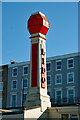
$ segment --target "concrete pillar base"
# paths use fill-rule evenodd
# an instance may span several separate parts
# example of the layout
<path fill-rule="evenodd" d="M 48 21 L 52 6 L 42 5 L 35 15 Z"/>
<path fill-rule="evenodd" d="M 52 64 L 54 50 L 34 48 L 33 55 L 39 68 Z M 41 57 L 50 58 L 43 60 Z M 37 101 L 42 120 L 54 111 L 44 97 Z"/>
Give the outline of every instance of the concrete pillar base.
<path fill-rule="evenodd" d="M 48 108 L 46 107 L 51 107 L 50 97 L 46 94 L 40 94 L 39 89 L 39 88 L 32 88 L 30 89 L 25 102 L 25 108 L 32 108 L 30 107 L 40 106 L 41 107 L 41 111 L 44 111 Z M 33 91 L 31 90 L 33 89 Z M 34 93 L 34 94 L 33 95 L 33 93 Z"/>

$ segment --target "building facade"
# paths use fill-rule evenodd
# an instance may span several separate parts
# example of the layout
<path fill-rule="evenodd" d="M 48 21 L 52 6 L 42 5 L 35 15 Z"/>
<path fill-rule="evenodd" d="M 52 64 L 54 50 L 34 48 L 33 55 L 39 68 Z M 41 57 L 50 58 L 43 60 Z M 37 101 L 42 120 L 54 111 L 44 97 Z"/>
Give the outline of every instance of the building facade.
<path fill-rule="evenodd" d="M 0 66 L 0 108 L 6 108 L 7 104 L 6 106 L 7 103 L 6 100 L 7 102 L 7 89 L 8 75 L 8 65 L 2 65 L 4 66 Z"/>
<path fill-rule="evenodd" d="M 48 91 L 47 91 L 50 96 L 51 102 L 53 106 L 57 105 L 66 104 L 75 104 L 80 103 L 80 84 L 80 53 L 74 53 L 70 54 L 58 56 L 47 58 L 46 66 L 47 72 L 47 85 Z M 7 108 L 10 107 L 20 107 L 24 106 L 26 98 L 27 93 L 28 93 L 29 84 L 30 80 L 30 63 L 28 60 L 27 62 L 13 63 L 9 65 L 8 66 L 8 78 L 7 95 Z"/>
<path fill-rule="evenodd" d="M 8 65 L 8 74 L 9 72 L 8 77 L 8 88 L 7 103 L 7 107 L 22 107 L 24 105 L 24 101 L 25 101 L 28 90 L 30 73 L 30 62 L 24 62 L 20 63 L 17 63 Z"/>
<path fill-rule="evenodd" d="M 80 57 L 80 53 L 73 53 L 75 54 L 71 54 L 60 56 L 49 58 L 47 60 L 47 83 L 49 78 L 50 80 L 50 82 L 48 84 L 48 91 L 51 97 L 51 101 L 53 105 L 59 104 L 63 104 L 78 103 L 80 102 L 79 86 L 80 84 L 79 69 L 80 65 L 79 61 Z"/>

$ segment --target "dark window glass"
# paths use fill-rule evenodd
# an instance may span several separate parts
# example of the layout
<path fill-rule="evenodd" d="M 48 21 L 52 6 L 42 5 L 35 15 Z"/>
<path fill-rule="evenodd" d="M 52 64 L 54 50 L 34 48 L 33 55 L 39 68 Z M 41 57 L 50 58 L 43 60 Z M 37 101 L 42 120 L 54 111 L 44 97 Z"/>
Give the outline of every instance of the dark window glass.
<path fill-rule="evenodd" d="M 71 74 L 68 74 L 68 82 L 73 82 L 73 73 L 69 73 Z"/>
<path fill-rule="evenodd" d="M 12 107 L 16 107 L 16 95 L 12 95 Z"/>
<path fill-rule="evenodd" d="M 28 87 L 28 83 L 27 79 L 24 79 L 23 82 L 23 86 L 24 88 Z"/>
<path fill-rule="evenodd" d="M 3 76 L 3 71 L 0 71 L 0 77 L 2 80 Z"/>
<path fill-rule="evenodd" d="M 57 75 L 56 78 L 56 83 L 61 83 L 61 75 Z"/>
<path fill-rule="evenodd" d="M 24 67 L 24 74 L 28 74 L 28 67 Z"/>
<path fill-rule="evenodd" d="M 61 102 L 61 91 L 56 91 L 56 100 L 57 104 L 60 104 Z"/>
<path fill-rule="evenodd" d="M 50 76 L 47 76 L 47 85 L 51 85 L 49 84 L 51 83 Z"/>
<path fill-rule="evenodd" d="M 68 61 L 68 67 L 71 68 L 73 67 L 73 59 L 69 60 Z"/>
<path fill-rule="evenodd" d="M 23 97 L 23 106 L 26 99 L 27 94 L 24 94 Z"/>
<path fill-rule="evenodd" d="M 62 114 L 61 116 L 61 120 L 68 120 L 69 118 L 69 114 Z"/>
<path fill-rule="evenodd" d="M 13 81 L 13 89 L 16 89 L 17 87 L 17 81 Z"/>
<path fill-rule="evenodd" d="M 61 61 L 56 63 L 58 64 L 56 65 L 61 65 Z"/>
<path fill-rule="evenodd" d="M 76 114 L 70 114 L 70 120 L 78 120 L 78 115 Z"/>
<path fill-rule="evenodd" d="M 69 103 L 73 103 L 74 101 L 74 93 L 73 89 L 69 89 L 71 90 L 68 90 L 68 101 Z"/>
<path fill-rule="evenodd" d="M 47 67 L 46 65 L 47 68 L 47 71 L 50 71 L 50 63 L 47 63 Z"/>
<path fill-rule="evenodd" d="M 56 63 L 56 68 L 57 70 L 61 70 L 61 61 L 57 62 Z"/>
<path fill-rule="evenodd" d="M 17 76 L 17 68 L 15 69 L 13 69 L 13 76 Z"/>
<path fill-rule="evenodd" d="M 3 82 L 0 82 L 0 91 L 3 91 Z"/>

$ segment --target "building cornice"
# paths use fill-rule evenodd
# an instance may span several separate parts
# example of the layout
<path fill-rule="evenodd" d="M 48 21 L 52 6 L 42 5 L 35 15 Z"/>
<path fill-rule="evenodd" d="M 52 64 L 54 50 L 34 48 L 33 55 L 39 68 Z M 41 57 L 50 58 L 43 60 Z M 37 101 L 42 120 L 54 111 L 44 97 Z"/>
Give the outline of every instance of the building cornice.
<path fill-rule="evenodd" d="M 49 57 L 45 60 L 48 62 L 52 60 L 58 60 L 66 58 L 71 58 L 76 56 L 80 56 L 80 52 L 75 52 L 77 53 L 73 53 L 62 55 L 51 57 Z M 25 61 L 23 62 L 19 62 L 14 64 L 10 64 L 9 63 L 8 68 L 13 67 L 15 67 L 23 65 L 30 64 L 30 61 Z"/>
<path fill-rule="evenodd" d="M 74 57 L 77 56 L 79 56 L 80 54 L 80 52 L 75 52 L 77 53 L 73 53 L 62 55 L 52 57 L 48 57 L 47 60 L 48 61 L 61 59 Z"/>

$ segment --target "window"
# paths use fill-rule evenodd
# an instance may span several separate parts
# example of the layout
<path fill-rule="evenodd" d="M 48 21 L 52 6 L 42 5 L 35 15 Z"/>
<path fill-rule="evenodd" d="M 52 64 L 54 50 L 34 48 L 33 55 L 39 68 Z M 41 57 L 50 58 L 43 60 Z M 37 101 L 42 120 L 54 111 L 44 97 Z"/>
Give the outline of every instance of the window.
<path fill-rule="evenodd" d="M 61 114 L 61 120 L 69 120 L 69 114 Z"/>
<path fill-rule="evenodd" d="M 26 79 L 23 79 L 23 85 L 22 83 L 23 86 L 21 87 L 28 88 L 28 79 L 24 78 Z"/>
<path fill-rule="evenodd" d="M 0 91 L 3 91 L 3 82 L 0 82 Z"/>
<path fill-rule="evenodd" d="M 62 61 L 60 60 L 58 61 L 56 61 L 56 70 L 61 70 L 62 68 Z"/>
<path fill-rule="evenodd" d="M 47 71 L 50 71 L 50 67 L 51 63 L 47 63 L 46 68 L 47 66 Z"/>
<path fill-rule="evenodd" d="M 79 120 L 78 117 L 78 115 L 76 114 L 70 114 L 70 120 Z"/>
<path fill-rule="evenodd" d="M 70 120 L 68 119 L 73 120 L 78 120 L 78 114 L 61 114 L 61 120 Z"/>
<path fill-rule="evenodd" d="M 27 75 L 28 73 L 28 67 L 26 66 L 24 67 L 23 68 L 23 75 Z"/>
<path fill-rule="evenodd" d="M 74 73 L 72 72 L 73 73 L 68 73 L 67 76 L 67 82 L 69 83 L 73 83 L 74 81 Z"/>
<path fill-rule="evenodd" d="M 23 92 L 21 92 L 21 106 L 24 106 L 26 100 L 27 92 L 25 89 L 23 94 Z"/>
<path fill-rule="evenodd" d="M 49 86 L 51 83 L 51 76 L 49 74 L 47 77 L 47 85 Z"/>
<path fill-rule="evenodd" d="M 12 83 L 12 89 L 17 89 L 17 80 L 13 80 Z"/>
<path fill-rule="evenodd" d="M 70 103 L 74 103 L 74 90 L 75 89 L 71 88 L 69 89 L 68 90 L 68 102 Z"/>
<path fill-rule="evenodd" d="M 60 74 L 56 74 L 55 80 L 55 84 L 61 84 L 62 82 L 62 75 Z"/>
<path fill-rule="evenodd" d="M 68 59 L 67 64 L 68 64 L 67 67 L 69 69 L 74 67 L 74 59 L 72 58 L 70 59 Z"/>
<path fill-rule="evenodd" d="M 2 107 L 2 96 L 0 96 L 0 110 Z"/>
<path fill-rule="evenodd" d="M 17 95 L 12 95 L 12 107 L 16 107 L 17 105 Z"/>
<path fill-rule="evenodd" d="M 17 68 L 14 68 L 13 71 L 13 77 L 16 77 L 17 75 Z"/>
<path fill-rule="evenodd" d="M 2 80 L 3 74 L 3 70 L 0 70 L 0 77 Z"/>
<path fill-rule="evenodd" d="M 23 106 L 24 104 L 25 103 L 27 94 L 23 94 Z"/>
<path fill-rule="evenodd" d="M 56 90 L 56 103 L 59 104 L 61 103 L 62 93 L 62 91 L 60 90 Z"/>

